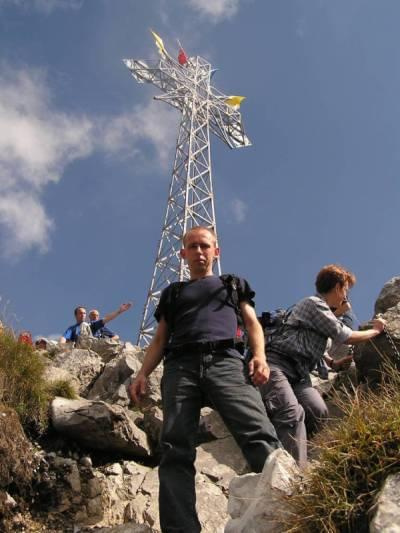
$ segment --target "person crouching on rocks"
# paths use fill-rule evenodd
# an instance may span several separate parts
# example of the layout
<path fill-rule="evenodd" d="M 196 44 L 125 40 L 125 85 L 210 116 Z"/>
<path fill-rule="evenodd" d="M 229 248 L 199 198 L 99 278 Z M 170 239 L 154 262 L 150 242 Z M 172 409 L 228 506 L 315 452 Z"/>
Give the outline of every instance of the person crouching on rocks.
<path fill-rule="evenodd" d="M 307 465 L 307 439 L 317 430 L 328 415 L 328 409 L 320 394 L 311 384 L 310 373 L 324 355 L 328 338 L 338 344 L 355 344 L 367 341 L 383 332 L 386 322 L 381 319 L 373 320 L 371 329 L 360 331 L 353 331 L 335 316 L 331 308 L 340 308 L 347 299 L 348 290 L 355 284 L 356 279 L 353 273 L 338 265 L 332 264 L 322 268 L 318 274 L 315 283 L 317 294 L 303 299 L 294 306 L 285 323 L 272 337 L 267 348 L 268 359 L 271 371 L 270 380 L 259 388 L 268 414 L 284 447 L 297 461 L 301 468 Z"/>

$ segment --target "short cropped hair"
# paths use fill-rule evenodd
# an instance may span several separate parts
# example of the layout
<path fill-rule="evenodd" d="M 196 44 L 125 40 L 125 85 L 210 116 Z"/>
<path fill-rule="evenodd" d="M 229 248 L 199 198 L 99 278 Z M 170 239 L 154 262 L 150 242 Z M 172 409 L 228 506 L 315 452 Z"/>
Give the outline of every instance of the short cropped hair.
<path fill-rule="evenodd" d="M 325 266 L 321 269 L 317 275 L 315 283 L 316 289 L 318 293 L 322 294 L 326 294 L 335 287 L 338 282 L 342 288 L 347 282 L 350 289 L 355 283 L 356 279 L 354 274 L 343 267 L 339 265 L 335 264 L 331 264 Z"/>
<path fill-rule="evenodd" d="M 86 307 L 84 306 L 77 306 L 74 310 L 74 316 L 77 317 L 77 313 L 79 309 L 84 309 L 86 312 Z"/>
<path fill-rule="evenodd" d="M 185 246 L 186 240 L 189 234 L 195 231 L 206 231 L 212 236 L 214 240 L 214 244 L 216 245 L 217 238 L 215 232 L 212 228 L 204 226 L 194 226 L 185 232 L 182 239 L 184 247 Z"/>

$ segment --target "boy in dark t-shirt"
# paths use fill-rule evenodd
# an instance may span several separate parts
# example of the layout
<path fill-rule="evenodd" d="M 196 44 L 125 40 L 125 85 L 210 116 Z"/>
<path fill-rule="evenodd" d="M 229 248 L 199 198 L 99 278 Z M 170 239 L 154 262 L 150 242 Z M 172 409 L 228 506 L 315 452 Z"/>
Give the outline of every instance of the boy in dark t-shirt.
<path fill-rule="evenodd" d="M 163 291 L 155 316 L 160 323 L 148 349 L 141 369 L 130 387 L 131 399 L 137 403 L 145 393 L 147 378 L 165 355 L 162 383 L 163 411 L 163 427 L 161 435 L 161 446 L 162 456 L 159 468 L 160 491 L 159 496 L 161 530 L 165 533 L 180 532 L 196 533 L 202 531 L 195 508 L 195 439 L 201 407 L 205 397 L 219 413 L 239 445 L 253 471 L 260 472 L 269 453 L 280 447 L 275 431 L 267 416 L 260 396 L 254 385 L 260 385 L 268 379 L 269 369 L 265 358 L 263 333 L 256 316 L 252 300 L 254 293 L 245 280 L 238 280 L 237 293 L 241 316 L 245 325 L 253 355 L 247 366 L 235 342 L 238 321 L 236 305 L 227 286 L 220 278 L 213 275 L 213 261 L 219 254 L 214 233 L 207 228 L 195 227 L 188 231 L 183 240 L 182 257 L 187 261 L 191 276 L 191 281 L 171 285 Z"/>

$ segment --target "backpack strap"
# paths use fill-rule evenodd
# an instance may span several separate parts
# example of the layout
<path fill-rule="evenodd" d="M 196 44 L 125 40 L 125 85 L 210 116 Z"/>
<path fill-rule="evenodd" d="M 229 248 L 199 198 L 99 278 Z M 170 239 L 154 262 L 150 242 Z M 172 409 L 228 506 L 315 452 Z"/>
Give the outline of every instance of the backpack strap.
<path fill-rule="evenodd" d="M 168 311 L 166 318 L 166 320 L 170 333 L 172 333 L 174 328 L 174 321 L 176 313 L 177 303 L 181 290 L 185 282 L 173 282 L 168 288 L 168 293 L 166 303 L 166 308 Z"/>
<path fill-rule="evenodd" d="M 238 325 L 237 334 L 237 338 L 243 338 L 244 332 L 245 332 L 244 323 L 241 312 L 240 304 L 242 292 L 241 282 L 240 278 L 233 274 L 226 274 L 219 276 L 224 285 L 226 289 L 230 300 L 234 308 L 236 314 L 237 320 L 237 327 Z"/>
<path fill-rule="evenodd" d="M 240 279 L 236 276 L 232 274 L 224 274 L 219 276 L 224 285 L 227 290 L 229 298 L 235 309 L 236 314 L 241 317 L 240 306 L 240 300 L 241 288 Z"/>

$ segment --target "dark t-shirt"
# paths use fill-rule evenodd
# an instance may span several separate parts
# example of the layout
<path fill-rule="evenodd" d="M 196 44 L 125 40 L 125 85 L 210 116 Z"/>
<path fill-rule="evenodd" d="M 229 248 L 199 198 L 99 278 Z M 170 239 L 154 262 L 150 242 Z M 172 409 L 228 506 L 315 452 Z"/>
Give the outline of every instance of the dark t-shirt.
<path fill-rule="evenodd" d="M 92 331 L 94 337 L 99 338 L 112 338 L 115 334 L 115 333 L 105 326 L 101 327 L 101 328 L 96 330 L 96 322 L 98 321 L 92 321 L 90 324 Z M 105 323 L 101 320 L 103 324 Z"/>
<path fill-rule="evenodd" d="M 164 316 L 170 330 L 169 344 L 171 347 L 188 343 L 213 341 L 236 338 L 238 324 L 236 310 L 228 289 L 220 278 L 216 276 L 207 276 L 207 277 L 182 283 L 179 289 L 175 303 L 171 303 L 171 295 L 174 291 L 172 284 L 163 291 L 157 308 L 154 315 L 158 321 Z M 254 307 L 253 298 L 255 294 L 245 279 L 239 279 L 238 297 L 239 301 L 247 301 Z M 172 306 L 175 312 L 172 317 Z"/>

